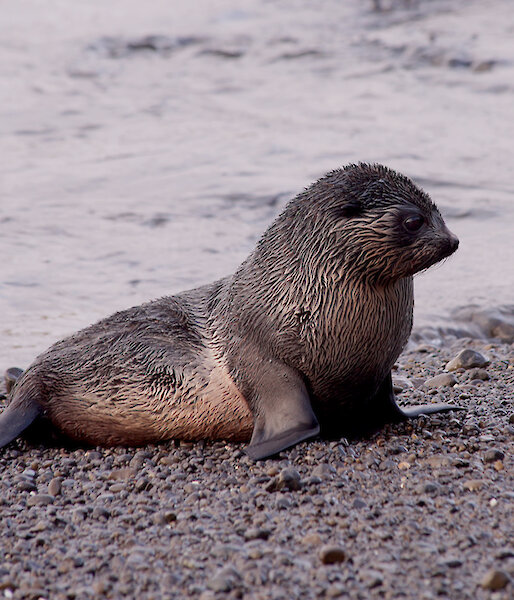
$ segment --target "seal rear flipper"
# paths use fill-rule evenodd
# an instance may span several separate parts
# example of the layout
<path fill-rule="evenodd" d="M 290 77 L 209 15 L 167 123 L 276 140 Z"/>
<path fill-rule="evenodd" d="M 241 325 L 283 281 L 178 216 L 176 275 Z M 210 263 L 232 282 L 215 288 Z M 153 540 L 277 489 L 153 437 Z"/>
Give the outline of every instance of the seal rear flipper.
<path fill-rule="evenodd" d="M 434 404 L 411 406 L 413 407 L 398 407 L 402 414 L 404 415 L 406 419 L 410 418 L 414 418 L 418 417 L 422 415 L 427 415 L 436 413 L 447 412 L 455 410 L 465 410 L 465 408 L 457 405 L 453 405 L 442 403 L 434 403 Z"/>
<path fill-rule="evenodd" d="M 253 403 L 254 421 L 255 421 L 253 434 L 246 452 L 252 459 L 257 460 L 272 456 L 285 449 L 307 439 L 319 434 L 320 426 L 311 406 L 309 396 L 303 383 L 297 375 L 287 372 L 287 367 L 280 367 L 281 372 L 273 376 L 268 372 L 265 385 L 261 385 L 261 389 L 255 390 L 256 394 Z"/>
<path fill-rule="evenodd" d="M 39 415 L 41 410 L 38 404 L 30 402 L 12 402 L 0 415 L 0 447 L 5 446 L 14 439 L 32 423 Z"/>
<path fill-rule="evenodd" d="M 383 420 L 383 424 L 401 422 L 412 418 L 416 418 L 422 415 L 426 415 L 443 412 L 448 412 L 454 410 L 465 410 L 463 407 L 442 403 L 404 407 L 400 407 L 396 402 L 393 390 L 391 374 L 389 374 L 383 382 L 373 400 L 373 408 L 374 414 Z"/>

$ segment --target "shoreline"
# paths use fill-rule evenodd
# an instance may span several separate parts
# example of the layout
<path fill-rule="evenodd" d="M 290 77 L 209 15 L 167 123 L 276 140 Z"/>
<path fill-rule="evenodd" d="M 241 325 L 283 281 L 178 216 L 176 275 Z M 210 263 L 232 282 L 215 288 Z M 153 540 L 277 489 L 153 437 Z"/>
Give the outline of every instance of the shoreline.
<path fill-rule="evenodd" d="M 514 540 L 512 536 L 514 429 L 514 348 L 509 344 L 468 339 L 452 341 L 439 348 L 423 344 L 402 353 L 393 372 L 400 403 L 447 402 L 463 405 L 467 410 L 421 418 L 401 425 L 388 426 L 370 438 L 357 441 L 318 441 L 303 443 L 271 460 L 253 463 L 242 453 L 243 444 L 169 442 L 144 448 L 82 449 L 43 448 L 19 440 L 0 452 L 1 544 L 0 587 L 9 598 L 39 597 L 68 598 L 70 590 L 76 590 L 76 597 L 198 598 L 204 600 L 219 598 L 344 598 L 393 597 L 508 600 L 514 585 Z M 443 373 L 446 363 L 466 347 L 484 354 L 491 362 L 478 375 L 470 369 L 453 371 L 457 384 L 428 388 L 424 382 Z M 501 589 L 491 590 L 503 576 L 511 579 Z"/>

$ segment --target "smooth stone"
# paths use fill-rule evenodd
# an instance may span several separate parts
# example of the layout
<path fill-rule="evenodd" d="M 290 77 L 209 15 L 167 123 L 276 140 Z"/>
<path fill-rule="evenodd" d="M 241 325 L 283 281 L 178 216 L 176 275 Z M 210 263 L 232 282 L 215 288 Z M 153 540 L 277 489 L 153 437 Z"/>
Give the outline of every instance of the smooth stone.
<path fill-rule="evenodd" d="M 492 569 L 486 573 L 481 582 L 482 588 L 494 591 L 504 589 L 510 581 L 510 579 L 507 573 L 501 570 Z"/>
<path fill-rule="evenodd" d="M 505 456 L 505 454 L 501 451 L 495 448 L 489 448 L 484 454 L 483 458 L 484 462 L 489 463 L 493 463 L 499 460 L 502 461 Z"/>
<path fill-rule="evenodd" d="M 320 559 L 323 564 L 331 564 L 340 563 L 346 561 L 347 555 L 344 549 L 338 546 L 326 545 L 320 550 L 319 555 Z"/>
<path fill-rule="evenodd" d="M 244 534 L 244 537 L 247 541 L 259 539 L 266 540 L 270 537 L 271 533 L 268 529 L 253 528 L 247 529 Z"/>
<path fill-rule="evenodd" d="M 490 376 L 488 372 L 484 369 L 478 368 L 474 368 L 469 371 L 469 377 L 471 381 L 486 381 L 490 379 Z"/>
<path fill-rule="evenodd" d="M 46 505 L 53 503 L 54 499 L 53 497 L 47 494 L 37 494 L 33 496 L 30 496 L 27 500 L 27 506 Z"/>
<path fill-rule="evenodd" d="M 443 373 L 430 378 L 425 381 L 425 386 L 429 389 L 437 389 L 443 387 L 450 387 L 456 385 L 457 381 L 453 375 L 449 373 Z"/>
<path fill-rule="evenodd" d="M 52 479 L 49 483 L 48 487 L 48 491 L 49 495 L 53 496 L 57 496 L 61 494 L 62 483 L 62 479 L 58 477 Z"/>
<path fill-rule="evenodd" d="M 208 588 L 215 592 L 219 592 L 228 593 L 241 584 L 242 580 L 241 575 L 234 566 L 227 566 L 218 571 L 212 579 L 208 583 Z"/>
<path fill-rule="evenodd" d="M 483 488 L 485 484 L 485 481 L 481 480 L 468 480 L 463 483 L 463 487 L 469 491 L 477 491 Z"/>
<path fill-rule="evenodd" d="M 471 349 L 463 349 L 458 355 L 448 362 L 445 368 L 449 371 L 454 371 L 460 368 L 467 369 L 475 367 L 484 367 L 490 364 L 490 361 L 480 353 Z"/>
<path fill-rule="evenodd" d="M 286 489 L 290 491 L 297 491 L 301 489 L 302 485 L 300 474 L 293 468 L 286 468 L 281 471 L 278 476 L 269 481 L 265 488 L 267 491 L 271 492 Z"/>

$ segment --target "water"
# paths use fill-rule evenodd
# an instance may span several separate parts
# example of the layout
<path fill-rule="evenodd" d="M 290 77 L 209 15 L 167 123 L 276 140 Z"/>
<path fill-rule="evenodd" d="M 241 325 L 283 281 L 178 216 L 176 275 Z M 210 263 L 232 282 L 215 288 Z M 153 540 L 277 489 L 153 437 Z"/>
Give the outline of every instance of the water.
<path fill-rule="evenodd" d="M 209 281 L 233 271 L 288 199 L 325 172 L 352 161 L 379 161 L 412 177 L 431 194 L 462 243 L 457 255 L 416 279 L 416 328 L 438 325 L 452 329 L 451 309 L 472 303 L 484 308 L 511 304 L 514 279 L 512 165 L 514 161 L 514 25 L 510 0 L 473 1 L 389 2 L 393 10 L 375 13 L 370 2 L 197 0 L 194 5 L 157 0 L 147 4 L 125 0 L 70 2 L 63 0 L 26 0 L 8 5 L 0 22 L 0 138 L 0 253 L 0 366 L 26 365 L 52 342 L 118 309 Z"/>

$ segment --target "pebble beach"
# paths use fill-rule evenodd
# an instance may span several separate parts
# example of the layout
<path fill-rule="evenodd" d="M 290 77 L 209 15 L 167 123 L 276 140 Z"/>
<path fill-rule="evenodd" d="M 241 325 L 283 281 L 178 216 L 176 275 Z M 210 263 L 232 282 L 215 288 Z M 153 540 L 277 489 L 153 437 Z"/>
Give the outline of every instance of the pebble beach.
<path fill-rule="evenodd" d="M 224 598 L 262 600 L 332 598 L 486 599 L 509 600 L 514 592 L 513 468 L 514 442 L 514 351 L 511 345 L 467 339 L 455 341 L 439 348 L 423 345 L 402 353 L 393 376 L 400 403 L 451 402 L 466 409 L 388 427 L 369 438 L 356 441 L 315 441 L 304 443 L 269 460 L 253 463 L 244 455 L 244 444 L 170 442 L 142 448 L 52 448 L 19 439 L 0 453 L 0 597 L 20 599 L 139 598 L 143 599 Z M 482 356 L 482 366 L 447 364 L 467 348 Z"/>

